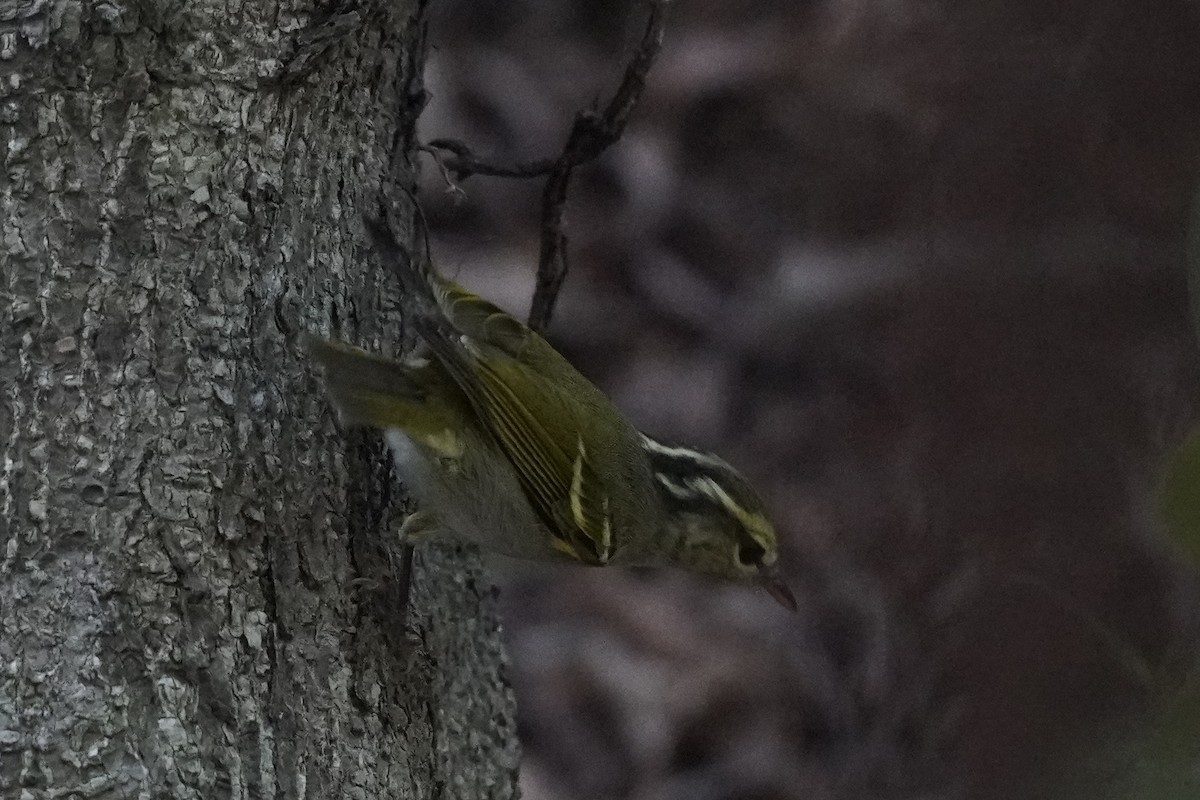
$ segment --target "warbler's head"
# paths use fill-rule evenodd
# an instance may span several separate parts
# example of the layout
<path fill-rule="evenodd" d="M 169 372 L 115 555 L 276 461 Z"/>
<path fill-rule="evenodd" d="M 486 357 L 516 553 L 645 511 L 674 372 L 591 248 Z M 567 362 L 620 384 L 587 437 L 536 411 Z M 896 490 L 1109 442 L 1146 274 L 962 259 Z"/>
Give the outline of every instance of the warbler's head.
<path fill-rule="evenodd" d="M 662 541 L 673 563 L 688 569 L 722 578 L 762 585 L 780 604 L 795 610 L 796 601 L 777 573 L 778 543 L 774 528 L 765 516 L 761 501 L 746 480 L 732 467 L 717 456 L 683 447 L 665 445 L 643 434 L 642 446 L 649 458 L 657 491 L 665 509 L 667 531 Z"/>

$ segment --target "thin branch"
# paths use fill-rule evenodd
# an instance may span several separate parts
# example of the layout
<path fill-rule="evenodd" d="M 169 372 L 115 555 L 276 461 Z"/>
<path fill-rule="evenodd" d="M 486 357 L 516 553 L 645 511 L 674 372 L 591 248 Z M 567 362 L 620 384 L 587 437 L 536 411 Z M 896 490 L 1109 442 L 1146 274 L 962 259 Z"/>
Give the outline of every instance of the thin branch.
<path fill-rule="evenodd" d="M 661 48 L 667 0 L 654 0 L 641 42 L 626 67 L 623 80 L 601 115 L 590 109 L 577 114 L 570 133 L 561 153 L 551 164 L 542 197 L 541 234 L 538 272 L 529 318 L 530 327 L 540 332 L 549 324 L 558 295 L 568 270 L 564 216 L 570 182 L 574 168 L 597 157 L 622 136 L 632 112 L 644 89 L 647 74 Z"/>
<path fill-rule="evenodd" d="M 536 331 L 543 331 L 549 324 L 560 290 L 568 272 L 567 239 L 564 229 L 565 209 L 572 168 L 566 167 L 554 172 L 547 180 L 543 193 L 541 212 L 539 260 L 534 293 L 532 298 L 528 320 L 529 327 Z"/>
<path fill-rule="evenodd" d="M 465 143 L 460 140 L 447 138 L 437 138 L 417 147 L 435 159 L 444 173 L 452 175 L 454 181 L 462 181 L 474 175 L 523 179 L 544 176 L 555 166 L 556 159 L 547 158 L 507 165 L 495 164 L 480 157 Z"/>
<path fill-rule="evenodd" d="M 625 68 L 623 79 L 602 113 L 590 108 L 577 113 L 566 142 L 558 156 L 511 164 L 497 164 L 478 157 L 469 146 L 459 140 L 442 138 L 433 140 L 418 148 L 432 156 L 448 185 L 455 190 L 458 183 L 474 175 L 523 179 L 547 176 L 542 198 L 540 249 L 536 286 L 529 317 L 529 327 L 539 331 L 547 326 L 568 269 L 564 215 L 572 173 L 575 168 L 595 159 L 622 137 L 632 112 L 644 89 L 647 75 L 661 49 L 666 8 L 671 0 L 651 0 L 649 15 L 641 41 Z"/>
<path fill-rule="evenodd" d="M 571 166 L 577 166 L 596 157 L 620 138 L 630 115 L 645 86 L 646 77 L 661 47 L 666 7 L 671 0 L 650 0 L 650 13 L 642 39 L 626 67 L 622 82 L 601 115 L 590 109 L 577 115 L 567 144 L 558 156 L 506 164 L 496 163 L 477 155 L 470 146 L 460 140 L 449 138 L 434 139 L 417 148 L 438 158 L 439 166 L 461 181 L 475 175 L 522 179 L 546 176 L 559 168 L 564 159 L 571 159 Z"/>

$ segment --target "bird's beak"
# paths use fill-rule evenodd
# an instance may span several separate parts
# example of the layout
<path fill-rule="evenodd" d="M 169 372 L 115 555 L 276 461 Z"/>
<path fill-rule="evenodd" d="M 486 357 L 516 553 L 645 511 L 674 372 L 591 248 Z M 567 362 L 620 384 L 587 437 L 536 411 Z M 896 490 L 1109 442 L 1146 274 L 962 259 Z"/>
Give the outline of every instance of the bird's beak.
<path fill-rule="evenodd" d="M 769 567 L 760 564 L 757 583 L 765 589 L 775 601 L 785 608 L 793 612 L 797 611 L 798 605 L 793 594 L 779 576 L 777 568 L 773 565 Z"/>

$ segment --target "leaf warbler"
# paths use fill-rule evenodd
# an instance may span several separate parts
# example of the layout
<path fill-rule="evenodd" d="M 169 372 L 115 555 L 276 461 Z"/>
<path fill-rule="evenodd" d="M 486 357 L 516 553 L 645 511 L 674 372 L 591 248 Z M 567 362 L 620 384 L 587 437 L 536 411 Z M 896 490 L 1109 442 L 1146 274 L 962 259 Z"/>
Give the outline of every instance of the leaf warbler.
<path fill-rule="evenodd" d="M 507 313 L 411 259 L 380 222 L 365 225 L 381 257 L 395 269 L 415 311 L 414 325 L 423 345 L 414 356 L 395 362 L 340 343 L 307 336 L 306 349 L 323 368 L 328 392 L 345 423 L 382 429 L 401 477 L 419 507 L 402 526 L 401 537 L 412 544 L 434 536 L 455 537 L 505 555 L 530 559 L 570 559 L 590 565 L 672 565 L 725 579 L 759 584 L 784 606 L 795 609 L 795 598 L 777 576 L 777 537 L 754 490 L 734 468 L 714 455 L 658 441 L 638 431 L 597 387 L 585 378 L 540 335 Z"/>

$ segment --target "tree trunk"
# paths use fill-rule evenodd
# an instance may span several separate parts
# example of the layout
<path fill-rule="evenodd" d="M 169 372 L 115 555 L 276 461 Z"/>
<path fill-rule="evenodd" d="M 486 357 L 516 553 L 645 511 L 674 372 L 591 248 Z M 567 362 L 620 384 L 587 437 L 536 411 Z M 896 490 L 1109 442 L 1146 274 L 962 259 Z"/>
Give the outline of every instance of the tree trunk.
<path fill-rule="evenodd" d="M 402 604 L 389 462 L 376 435 L 341 433 L 310 367 L 293 344 L 298 329 L 330 333 L 383 351 L 399 350 L 398 302 L 391 279 L 361 243 L 361 216 L 407 174 L 423 57 L 421 4 L 380 1 L 316 19 L 292 4 L 148 3 L 0 0 L 0 208 L 0 797 L 502 797 L 515 795 L 517 746 L 492 597 L 474 556 L 447 549 L 417 554 L 410 606 Z"/>

